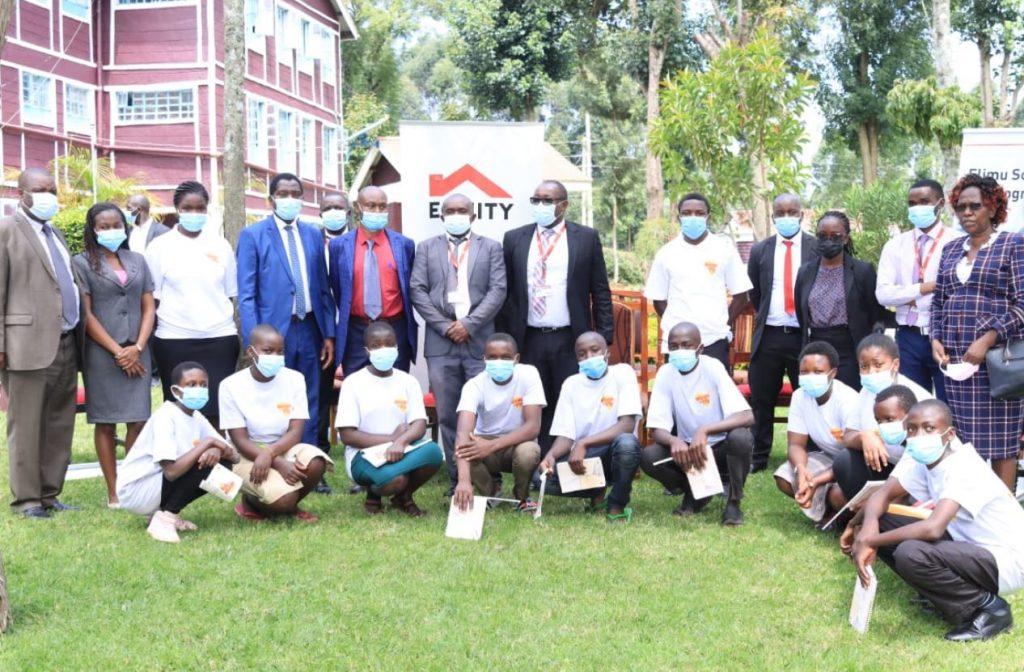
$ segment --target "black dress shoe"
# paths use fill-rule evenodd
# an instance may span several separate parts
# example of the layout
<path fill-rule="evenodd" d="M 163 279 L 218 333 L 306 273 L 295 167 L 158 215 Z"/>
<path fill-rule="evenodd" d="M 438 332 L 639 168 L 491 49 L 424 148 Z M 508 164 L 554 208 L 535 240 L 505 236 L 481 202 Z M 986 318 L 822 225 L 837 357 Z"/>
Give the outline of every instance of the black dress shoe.
<path fill-rule="evenodd" d="M 22 516 L 29 518 L 35 518 L 44 519 L 51 518 L 51 515 L 41 506 L 36 506 L 25 509 L 21 511 Z"/>
<path fill-rule="evenodd" d="M 662 494 L 665 496 L 678 496 L 684 493 L 683 488 L 678 488 L 672 489 L 668 488 L 664 488 Z"/>
<path fill-rule="evenodd" d="M 1010 629 L 1014 625 L 1010 606 L 1002 597 L 995 596 L 994 601 L 988 606 L 978 610 L 969 620 L 960 626 L 946 633 L 945 640 L 963 642 L 986 640 Z"/>
<path fill-rule="evenodd" d="M 348 490 L 348 494 L 358 494 L 366 491 L 364 486 L 356 484 L 353 484 Z"/>
<path fill-rule="evenodd" d="M 315 487 L 314 491 L 319 494 L 328 495 L 333 494 L 333 488 L 330 487 L 322 477 Z"/>
<path fill-rule="evenodd" d="M 921 612 L 927 615 L 934 616 L 939 615 L 931 601 L 921 595 L 917 595 L 909 599 L 910 604 L 917 607 Z"/>
<path fill-rule="evenodd" d="M 82 509 L 77 506 L 66 504 L 56 499 L 53 503 L 45 507 L 49 510 L 56 511 L 79 511 Z"/>
<path fill-rule="evenodd" d="M 738 502 L 728 502 L 723 512 L 721 523 L 723 526 L 736 527 L 744 524 L 744 517 Z"/>
<path fill-rule="evenodd" d="M 756 464 L 751 464 L 749 473 L 752 474 L 767 470 L 768 466 L 767 463 L 754 463 Z"/>

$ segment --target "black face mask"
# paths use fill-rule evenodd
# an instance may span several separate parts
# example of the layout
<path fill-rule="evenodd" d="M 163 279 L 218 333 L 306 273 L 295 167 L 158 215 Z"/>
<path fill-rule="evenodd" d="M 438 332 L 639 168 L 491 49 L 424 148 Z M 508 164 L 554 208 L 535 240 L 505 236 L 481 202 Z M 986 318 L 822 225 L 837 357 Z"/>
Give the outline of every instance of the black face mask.
<path fill-rule="evenodd" d="M 844 242 L 837 240 L 829 240 L 825 241 L 819 241 L 818 246 L 820 254 L 827 259 L 833 259 L 843 252 L 844 246 Z"/>

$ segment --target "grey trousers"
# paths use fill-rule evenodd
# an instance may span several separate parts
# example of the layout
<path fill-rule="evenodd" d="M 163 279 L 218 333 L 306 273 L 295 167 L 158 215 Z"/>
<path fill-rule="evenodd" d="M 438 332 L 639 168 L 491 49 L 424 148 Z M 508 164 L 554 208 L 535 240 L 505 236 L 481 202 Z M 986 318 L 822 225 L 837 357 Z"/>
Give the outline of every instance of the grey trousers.
<path fill-rule="evenodd" d="M 470 354 L 467 344 L 459 346 L 459 354 L 427 357 L 428 376 L 430 387 L 435 397 L 436 409 L 450 485 L 457 484 L 458 477 L 454 454 L 454 447 L 457 422 L 457 408 L 463 386 L 470 379 L 484 370 L 484 363 L 482 359 L 475 358 Z"/>

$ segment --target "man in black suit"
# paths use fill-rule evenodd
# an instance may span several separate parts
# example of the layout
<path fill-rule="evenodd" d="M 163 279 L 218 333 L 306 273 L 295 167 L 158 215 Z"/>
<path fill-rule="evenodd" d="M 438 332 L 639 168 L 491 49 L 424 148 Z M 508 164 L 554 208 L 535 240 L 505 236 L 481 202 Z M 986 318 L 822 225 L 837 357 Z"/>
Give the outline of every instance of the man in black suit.
<path fill-rule="evenodd" d="M 801 231 L 800 223 L 803 213 L 799 196 L 785 192 L 773 201 L 773 219 L 777 233 L 756 244 L 751 251 L 748 264 L 748 274 L 753 287 L 750 291 L 750 298 L 756 310 L 751 359 L 749 367 L 750 402 L 755 416 L 752 473 L 766 469 L 773 442 L 774 413 L 785 373 L 796 390 L 799 371 L 798 356 L 802 346 L 802 338 L 797 317 L 795 283 L 798 270 L 801 265 L 818 257 L 816 237 Z"/>
<path fill-rule="evenodd" d="M 520 347 L 522 362 L 535 366 L 540 374 L 547 402 L 543 412 L 539 441 L 545 455 L 552 442 L 549 431 L 563 381 L 578 370 L 574 346 L 576 338 L 588 331 L 597 331 L 611 344 L 613 327 L 611 297 L 601 243 L 596 231 L 564 219 L 568 204 L 567 191 L 559 181 L 544 181 L 536 188 L 531 201 L 534 223 L 507 231 L 502 242 L 507 276 L 507 298 L 501 313 L 498 330 L 512 334 Z"/>

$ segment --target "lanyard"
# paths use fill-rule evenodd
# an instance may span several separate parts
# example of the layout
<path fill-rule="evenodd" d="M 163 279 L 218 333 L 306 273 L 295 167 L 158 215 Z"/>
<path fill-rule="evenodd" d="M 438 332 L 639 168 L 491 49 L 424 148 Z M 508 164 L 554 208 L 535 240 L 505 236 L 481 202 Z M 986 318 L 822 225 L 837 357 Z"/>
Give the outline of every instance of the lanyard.
<path fill-rule="evenodd" d="M 449 260 L 457 273 L 462 263 L 467 257 L 471 241 L 466 238 L 465 246 L 456 259 L 455 251 L 457 250 L 457 244 L 453 241 L 449 240 Z"/>
<path fill-rule="evenodd" d="M 564 225 L 563 227 L 556 235 L 545 251 L 539 229 L 536 233 L 536 241 L 538 254 L 540 262 L 546 266 L 546 262 L 556 247 L 561 237 L 564 233 L 566 229 Z"/>
<path fill-rule="evenodd" d="M 919 271 L 918 282 L 924 282 L 925 272 L 926 267 L 933 255 L 944 233 L 944 229 L 940 228 L 938 235 L 934 239 L 929 250 L 922 262 L 920 246 L 916 244 L 914 245 L 915 257 Z"/>

